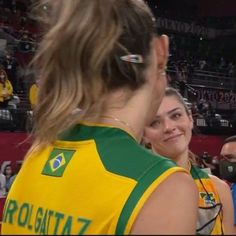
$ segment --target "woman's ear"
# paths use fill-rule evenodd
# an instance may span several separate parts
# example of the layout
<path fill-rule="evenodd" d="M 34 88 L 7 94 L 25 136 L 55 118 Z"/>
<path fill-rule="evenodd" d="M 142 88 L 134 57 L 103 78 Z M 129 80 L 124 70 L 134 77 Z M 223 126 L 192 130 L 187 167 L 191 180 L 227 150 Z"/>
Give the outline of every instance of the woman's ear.
<path fill-rule="evenodd" d="M 148 138 L 144 137 L 143 137 L 141 141 L 141 145 L 149 149 L 153 148 L 152 147 L 151 144 L 148 140 Z"/>
<path fill-rule="evenodd" d="M 194 125 L 194 121 L 192 115 L 192 111 L 190 110 L 188 110 L 188 116 L 191 123 L 191 129 L 193 129 Z"/>
<path fill-rule="evenodd" d="M 145 136 L 143 136 L 141 143 L 143 144 L 147 144 L 149 142 L 147 137 Z"/>
<path fill-rule="evenodd" d="M 156 50 L 158 61 L 158 68 L 161 70 L 165 70 L 168 61 L 169 53 L 169 39 L 167 35 L 162 35 L 157 38 L 156 46 Z"/>
<path fill-rule="evenodd" d="M 155 133 L 155 132 L 151 126 L 146 126 L 148 127 L 145 127 L 143 135 L 143 139 L 145 143 L 149 143 L 151 144 L 153 140 L 154 139 L 156 134 Z"/>

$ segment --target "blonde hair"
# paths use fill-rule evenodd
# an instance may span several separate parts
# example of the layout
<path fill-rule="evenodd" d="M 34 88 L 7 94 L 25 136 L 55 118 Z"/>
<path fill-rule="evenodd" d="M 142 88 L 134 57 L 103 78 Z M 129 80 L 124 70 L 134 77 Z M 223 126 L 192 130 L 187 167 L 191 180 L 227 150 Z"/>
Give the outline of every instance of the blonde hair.
<path fill-rule="evenodd" d="M 179 93 L 179 91 L 172 87 L 167 87 L 165 91 L 165 95 L 166 97 L 173 96 L 177 99 L 179 103 L 183 105 L 188 116 L 192 115 L 191 114 L 191 111 L 184 100 L 183 96 Z"/>
<path fill-rule="evenodd" d="M 32 133 L 35 138 L 33 147 L 37 146 L 41 147 L 53 142 L 59 134 L 78 122 L 85 116 L 93 113 L 100 114 L 104 108 L 105 95 L 109 92 L 115 89 L 125 87 L 134 90 L 142 86 L 145 82 L 144 71 L 149 63 L 148 58 L 150 54 L 151 42 L 155 34 L 155 21 L 150 10 L 143 1 L 131 0 L 47 0 L 42 2 L 35 8 L 43 21 L 46 31 L 33 62 L 40 75 L 38 102 L 34 112 L 34 125 Z M 143 63 L 138 64 L 122 61 L 120 57 L 131 54 L 142 55 Z M 77 115 L 73 115 L 73 111 L 79 108 L 81 110 Z"/>

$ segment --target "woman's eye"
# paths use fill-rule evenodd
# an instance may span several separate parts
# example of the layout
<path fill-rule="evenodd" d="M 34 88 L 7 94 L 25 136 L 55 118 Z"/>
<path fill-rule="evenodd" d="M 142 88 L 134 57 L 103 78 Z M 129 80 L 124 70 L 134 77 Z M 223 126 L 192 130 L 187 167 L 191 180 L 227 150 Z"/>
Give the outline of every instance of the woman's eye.
<path fill-rule="evenodd" d="M 176 113 L 172 115 L 173 120 L 174 119 L 177 119 L 182 116 L 181 115 L 180 113 Z"/>
<path fill-rule="evenodd" d="M 156 120 L 151 123 L 151 127 L 157 127 L 160 123 L 160 121 L 158 120 Z"/>

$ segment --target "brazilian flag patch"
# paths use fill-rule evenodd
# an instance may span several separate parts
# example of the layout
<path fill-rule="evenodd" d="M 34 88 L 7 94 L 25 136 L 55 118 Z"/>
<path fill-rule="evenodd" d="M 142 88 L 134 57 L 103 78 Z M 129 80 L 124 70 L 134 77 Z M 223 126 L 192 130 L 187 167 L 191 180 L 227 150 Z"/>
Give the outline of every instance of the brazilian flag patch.
<path fill-rule="evenodd" d="M 210 204 L 215 203 L 215 201 L 214 194 L 212 192 L 208 193 L 208 194 L 204 192 L 200 192 L 200 195 L 203 200 L 204 200 L 205 204 L 205 205 L 209 205 Z"/>
<path fill-rule="evenodd" d="M 75 151 L 73 150 L 57 149 L 53 149 L 43 169 L 42 174 L 52 176 L 59 177 L 63 176 L 63 174 Z"/>

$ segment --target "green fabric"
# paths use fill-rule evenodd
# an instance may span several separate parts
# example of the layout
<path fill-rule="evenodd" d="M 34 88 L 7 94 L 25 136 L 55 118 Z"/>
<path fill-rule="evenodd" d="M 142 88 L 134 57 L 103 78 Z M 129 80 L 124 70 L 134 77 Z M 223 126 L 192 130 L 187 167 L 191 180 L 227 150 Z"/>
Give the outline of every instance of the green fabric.
<path fill-rule="evenodd" d="M 208 174 L 204 171 L 202 170 L 198 167 L 192 165 L 191 170 L 190 172 L 193 178 L 193 179 L 197 179 L 201 178 L 202 179 L 206 179 L 210 178 Z"/>
<path fill-rule="evenodd" d="M 117 225 L 116 234 L 123 234 L 129 219 L 135 207 L 143 194 L 152 183 L 154 181 L 162 174 L 169 169 L 176 166 L 175 163 L 168 159 L 154 154 L 137 143 L 133 137 L 121 129 L 102 126 L 97 126 L 77 125 L 68 132 L 62 135 L 60 139 L 67 141 L 90 140 L 94 140 L 101 160 L 106 170 L 112 173 L 129 178 L 133 179 L 138 182 L 128 199 L 122 211 Z"/>

